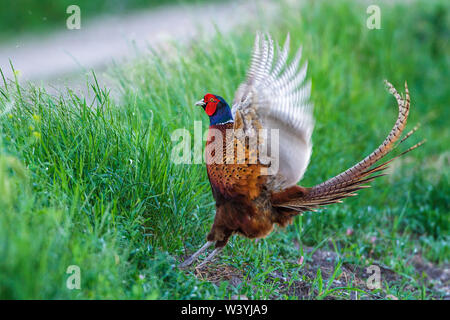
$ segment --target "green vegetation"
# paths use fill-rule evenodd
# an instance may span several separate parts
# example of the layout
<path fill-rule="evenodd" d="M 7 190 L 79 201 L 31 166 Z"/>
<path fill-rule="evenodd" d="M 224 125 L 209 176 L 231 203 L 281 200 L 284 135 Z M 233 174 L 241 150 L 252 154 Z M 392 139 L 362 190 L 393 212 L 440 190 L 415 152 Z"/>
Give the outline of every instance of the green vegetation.
<path fill-rule="evenodd" d="M 176 165 L 169 160 L 172 148 L 171 134 L 175 129 L 184 127 L 193 132 L 193 122 L 202 119 L 206 130 L 206 115 L 192 104 L 207 92 L 218 93 L 230 102 L 235 89 L 243 79 L 249 61 L 256 25 L 245 25 L 237 32 L 216 36 L 211 40 L 198 39 L 194 44 L 177 48 L 173 57 L 164 57 L 153 54 L 111 71 L 122 93 L 120 101 L 115 101 L 93 80 L 94 101 L 86 101 L 69 90 L 65 97 L 54 97 L 35 87 L 20 87 L 15 81 L 4 83 L 0 96 L 0 299 L 40 298 L 150 298 L 191 299 L 229 298 L 236 294 L 252 298 L 347 298 L 356 291 L 359 298 L 386 298 L 388 294 L 400 298 L 426 299 L 443 297 L 439 282 L 413 266 L 415 254 L 439 267 L 449 263 L 449 121 L 445 114 L 450 95 L 447 84 L 449 76 L 449 7 L 446 1 L 382 5 L 382 30 L 367 30 L 365 8 L 353 2 L 311 2 L 301 9 L 286 7 L 282 9 L 283 20 L 268 26 L 274 38 L 282 41 L 289 30 L 293 47 L 302 44 L 313 84 L 312 95 L 317 122 L 313 136 L 314 150 L 310 165 L 302 185 L 312 186 L 342 171 L 373 150 L 391 129 L 397 113 L 395 99 L 386 91 L 382 80 L 386 78 L 402 92 L 404 80 L 408 81 L 412 99 L 410 129 L 419 122 L 423 125 L 408 144 L 425 137 L 428 141 L 424 146 L 395 162 L 389 175 L 375 182 L 373 188 L 361 191 L 359 196 L 315 213 L 306 213 L 292 225 L 257 242 L 234 236 L 210 272 L 225 266 L 241 273 L 242 282 L 232 287 L 226 281 L 216 285 L 199 278 L 193 270 L 181 271 L 176 266 L 182 257 L 196 250 L 204 241 L 214 215 L 214 205 L 204 165 Z M 351 267 L 362 270 L 375 262 L 393 271 L 390 277 L 382 277 L 382 288 L 372 291 L 350 279 L 340 289 L 332 286 L 332 279 L 344 279 L 343 272 Z M 326 270 L 310 271 L 316 262 L 309 247 L 334 254 L 338 261 L 328 260 L 332 274 L 326 278 Z M 67 290 L 65 283 L 69 264 L 81 267 L 81 290 Z M 295 262 L 303 255 L 302 265 Z"/>

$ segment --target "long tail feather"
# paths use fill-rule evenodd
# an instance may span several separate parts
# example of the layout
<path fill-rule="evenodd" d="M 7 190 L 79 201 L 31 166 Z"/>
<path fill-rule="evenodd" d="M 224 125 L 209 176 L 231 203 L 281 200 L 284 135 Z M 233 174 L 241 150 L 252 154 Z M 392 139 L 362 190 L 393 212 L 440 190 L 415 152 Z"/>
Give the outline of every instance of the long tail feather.
<path fill-rule="evenodd" d="M 420 142 L 387 161 L 374 167 L 375 164 L 408 138 L 417 130 L 417 126 L 403 137 L 398 144 L 395 144 L 400 138 L 406 125 L 410 107 L 410 98 L 408 88 L 405 81 L 405 99 L 402 99 L 398 92 L 389 82 L 385 81 L 390 91 L 395 97 L 397 101 L 399 110 L 397 121 L 387 137 L 379 147 L 364 159 L 345 171 L 334 177 L 314 187 L 305 189 L 306 191 L 299 197 L 282 203 L 278 203 L 273 206 L 286 208 L 301 212 L 304 211 L 310 211 L 320 206 L 342 202 L 341 199 L 356 195 L 355 191 L 370 187 L 366 184 L 377 178 L 385 175 L 382 171 L 386 170 L 391 162 L 422 145 L 425 141 Z"/>

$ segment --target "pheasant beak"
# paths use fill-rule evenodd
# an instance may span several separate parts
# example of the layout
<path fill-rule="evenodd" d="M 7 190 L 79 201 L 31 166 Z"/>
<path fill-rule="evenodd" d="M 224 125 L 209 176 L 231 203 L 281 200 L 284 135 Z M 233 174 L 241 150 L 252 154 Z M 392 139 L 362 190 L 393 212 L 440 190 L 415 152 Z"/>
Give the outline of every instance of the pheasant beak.
<path fill-rule="evenodd" d="M 205 104 L 204 99 L 202 99 L 194 104 L 197 106 L 205 107 L 206 103 Z"/>

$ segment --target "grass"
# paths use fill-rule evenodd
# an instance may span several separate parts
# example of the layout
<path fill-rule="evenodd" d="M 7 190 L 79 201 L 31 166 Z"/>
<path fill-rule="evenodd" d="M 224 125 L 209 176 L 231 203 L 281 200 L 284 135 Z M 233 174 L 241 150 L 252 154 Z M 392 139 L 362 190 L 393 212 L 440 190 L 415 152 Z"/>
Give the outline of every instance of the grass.
<path fill-rule="evenodd" d="M 214 215 L 214 205 L 204 165 L 177 165 L 170 161 L 172 131 L 183 127 L 193 132 L 194 121 L 203 120 L 203 128 L 207 128 L 206 116 L 192 104 L 207 92 L 218 93 L 230 102 L 235 89 L 243 79 L 250 56 L 254 33 L 262 24 L 243 24 L 239 31 L 205 40 L 201 37 L 191 46 L 174 46 L 174 55 L 164 56 L 154 53 L 111 71 L 121 93 L 119 102 L 112 99 L 108 90 L 92 81 L 93 101 L 77 96 L 69 89 L 64 97 L 51 96 L 42 89 L 6 81 L 0 90 L 0 213 L 0 299 L 116 298 L 135 299 L 213 299 L 244 295 L 252 299 L 280 298 L 285 299 L 373 298 L 428 299 L 442 297 L 441 283 L 413 266 L 414 256 L 419 256 L 439 269 L 448 264 L 449 248 L 448 162 L 449 124 L 444 112 L 450 99 L 447 83 L 449 64 L 448 52 L 449 8 L 445 1 L 382 4 L 382 30 L 367 30 L 365 7 L 346 2 L 308 2 L 304 8 L 281 6 L 283 20 L 264 24 L 276 39 L 283 39 L 290 30 L 293 45 L 303 44 L 313 85 L 312 100 L 315 106 L 316 128 L 313 136 L 314 150 L 310 165 L 302 185 L 312 186 L 346 169 L 374 149 L 384 138 L 396 117 L 396 102 L 385 89 L 382 80 L 388 78 L 399 90 L 407 79 L 412 97 L 410 124 L 421 122 L 422 126 L 415 139 L 427 138 L 425 145 L 394 164 L 391 175 L 375 182 L 372 189 L 362 191 L 359 196 L 315 213 L 306 213 L 284 230 L 278 230 L 258 242 L 234 236 L 218 261 L 204 276 L 211 278 L 217 267 L 240 274 L 240 283 L 230 286 L 231 281 L 206 282 L 193 271 L 180 271 L 176 266 L 181 257 L 197 249 L 204 241 Z M 359 284 L 356 270 L 362 270 L 372 264 L 383 266 L 382 289 L 370 290 Z M 68 265 L 78 265 L 81 269 L 81 290 L 67 290 Z M 319 253 L 329 253 L 335 259 L 316 259 Z M 334 280 L 351 277 L 341 286 Z M 303 264 L 296 263 L 303 256 Z"/>

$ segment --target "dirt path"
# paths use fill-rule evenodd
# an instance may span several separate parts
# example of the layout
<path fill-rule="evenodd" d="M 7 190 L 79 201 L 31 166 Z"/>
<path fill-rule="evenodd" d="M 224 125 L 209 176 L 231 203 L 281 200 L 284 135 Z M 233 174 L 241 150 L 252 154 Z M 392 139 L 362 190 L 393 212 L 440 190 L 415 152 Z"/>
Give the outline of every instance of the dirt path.
<path fill-rule="evenodd" d="M 68 30 L 64 24 L 59 31 L 34 37 L 27 36 L 18 38 L 11 42 L 0 45 L 0 67 L 8 78 L 12 78 L 13 74 L 9 65 L 9 58 L 19 73 L 21 82 L 31 81 L 47 87 L 60 87 L 68 84 L 82 86 L 86 75 L 91 69 L 98 71 L 113 61 L 119 61 L 125 57 L 134 55 L 136 51 L 146 52 L 147 48 L 160 45 L 169 39 L 175 39 L 179 41 L 186 41 L 194 38 L 200 26 L 208 34 L 214 34 L 214 24 L 222 32 L 226 32 L 231 28 L 257 14 L 257 6 L 261 6 L 261 2 L 250 1 L 233 1 L 223 4 L 219 3 L 198 5 L 169 6 L 151 10 L 146 10 L 122 16 L 106 16 L 87 21 L 82 21 L 81 30 Z"/>

